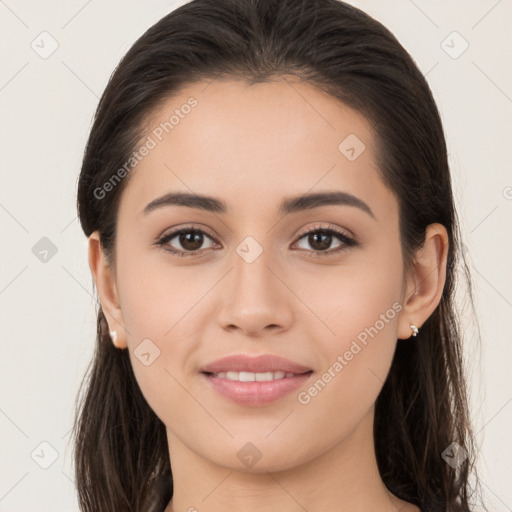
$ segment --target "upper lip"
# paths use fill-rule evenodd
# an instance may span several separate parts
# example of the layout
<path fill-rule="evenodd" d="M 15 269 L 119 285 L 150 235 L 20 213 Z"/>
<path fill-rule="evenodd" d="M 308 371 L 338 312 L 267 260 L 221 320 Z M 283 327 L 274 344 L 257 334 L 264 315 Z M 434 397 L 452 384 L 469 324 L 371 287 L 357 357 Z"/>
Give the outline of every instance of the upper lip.
<path fill-rule="evenodd" d="M 300 374 L 312 371 L 311 369 L 289 360 L 275 355 L 266 354 L 255 357 L 251 357 L 243 354 L 235 354 L 217 360 L 202 367 L 200 371 L 208 373 L 217 373 L 231 371 L 242 371 L 258 373 L 259 372 L 268 372 L 281 371 L 291 373 Z"/>

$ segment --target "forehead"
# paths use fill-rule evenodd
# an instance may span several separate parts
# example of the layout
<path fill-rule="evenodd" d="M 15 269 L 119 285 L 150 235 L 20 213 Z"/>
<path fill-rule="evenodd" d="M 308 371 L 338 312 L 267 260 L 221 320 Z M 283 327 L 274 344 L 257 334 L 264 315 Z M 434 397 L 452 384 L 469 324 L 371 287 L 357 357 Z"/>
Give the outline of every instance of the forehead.
<path fill-rule="evenodd" d="M 229 209 L 237 207 L 256 214 L 261 208 L 269 209 L 272 203 L 281 203 L 283 195 L 290 196 L 321 190 L 341 190 L 355 195 L 368 197 L 385 191 L 377 169 L 375 139 L 368 122 L 362 115 L 312 85 L 288 77 L 276 81 L 254 84 L 232 80 L 201 81 L 189 85 L 160 104 L 146 120 L 144 135 L 139 144 L 150 147 L 134 166 L 122 202 L 138 213 L 152 200 L 166 192 L 181 191 L 225 198 Z"/>

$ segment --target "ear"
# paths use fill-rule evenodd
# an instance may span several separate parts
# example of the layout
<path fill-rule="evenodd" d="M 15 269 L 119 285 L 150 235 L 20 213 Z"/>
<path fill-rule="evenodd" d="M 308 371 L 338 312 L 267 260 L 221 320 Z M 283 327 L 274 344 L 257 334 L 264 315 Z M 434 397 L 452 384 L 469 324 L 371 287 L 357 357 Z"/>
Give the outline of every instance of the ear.
<path fill-rule="evenodd" d="M 120 306 L 115 276 L 112 266 L 108 264 L 101 243 L 99 232 L 95 231 L 90 236 L 88 240 L 88 254 L 89 264 L 98 293 L 98 296 L 109 327 L 109 331 L 117 330 L 117 337 L 116 348 L 127 348 L 127 338 L 122 313 Z"/>
<path fill-rule="evenodd" d="M 433 312 L 440 302 L 446 278 L 446 268 L 449 242 L 446 228 L 437 222 L 427 227 L 423 246 L 416 252 L 413 264 L 412 274 L 407 277 L 406 291 L 398 325 L 398 338 L 407 339 L 413 334 L 409 325 L 413 324 L 419 329 Z"/>

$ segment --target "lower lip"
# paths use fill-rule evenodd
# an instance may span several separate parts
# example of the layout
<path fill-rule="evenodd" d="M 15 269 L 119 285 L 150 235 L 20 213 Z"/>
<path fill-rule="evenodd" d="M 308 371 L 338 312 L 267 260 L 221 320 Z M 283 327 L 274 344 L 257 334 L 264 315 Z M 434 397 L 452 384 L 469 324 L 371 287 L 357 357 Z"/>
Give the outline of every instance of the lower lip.
<path fill-rule="evenodd" d="M 259 406 L 267 404 L 277 400 L 281 398 L 302 386 L 309 379 L 313 372 L 309 372 L 304 374 L 298 374 L 293 377 L 287 377 L 270 381 L 256 381 L 246 382 L 230 380 L 225 378 L 218 378 L 206 373 L 201 374 L 218 393 L 238 404 L 250 406 Z"/>

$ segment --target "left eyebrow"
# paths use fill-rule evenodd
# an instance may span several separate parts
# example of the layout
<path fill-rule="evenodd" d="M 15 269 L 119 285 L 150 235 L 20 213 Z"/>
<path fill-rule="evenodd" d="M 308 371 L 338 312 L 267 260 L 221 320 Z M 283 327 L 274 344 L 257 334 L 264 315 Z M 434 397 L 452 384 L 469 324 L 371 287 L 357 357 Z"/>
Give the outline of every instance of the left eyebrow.
<path fill-rule="evenodd" d="M 335 191 L 336 192 L 313 193 L 285 199 L 280 206 L 279 210 L 279 214 L 283 216 L 302 211 L 332 205 L 337 205 L 350 206 L 358 208 L 365 212 L 375 219 L 375 216 L 367 203 L 350 193 Z M 144 209 L 142 213 L 145 215 L 159 208 L 166 206 L 181 206 L 198 209 L 214 213 L 224 214 L 228 212 L 228 207 L 224 201 L 213 197 L 182 192 L 172 192 L 164 195 L 150 202 Z"/>
<path fill-rule="evenodd" d="M 316 208 L 324 206 L 335 205 L 342 205 L 355 207 L 360 209 L 368 214 L 375 219 L 375 216 L 368 204 L 359 198 L 349 193 L 335 191 L 337 192 L 316 193 L 308 194 L 287 199 L 282 204 L 279 211 L 282 216 L 286 215 L 304 210 Z"/>

